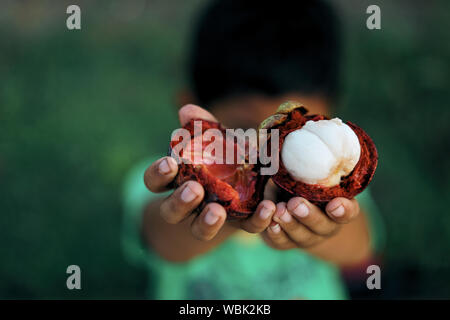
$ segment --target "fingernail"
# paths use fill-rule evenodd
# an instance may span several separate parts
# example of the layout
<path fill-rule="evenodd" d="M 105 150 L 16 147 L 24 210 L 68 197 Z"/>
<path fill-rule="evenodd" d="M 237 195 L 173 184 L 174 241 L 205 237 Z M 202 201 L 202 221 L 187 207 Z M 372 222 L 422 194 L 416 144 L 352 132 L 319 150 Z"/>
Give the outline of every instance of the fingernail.
<path fill-rule="evenodd" d="M 305 218 L 309 213 L 309 209 L 306 204 L 302 203 L 300 203 L 294 210 L 293 208 L 293 213 L 297 216 L 301 218 Z"/>
<path fill-rule="evenodd" d="M 340 217 L 344 215 L 345 211 L 345 208 L 341 205 L 339 206 L 335 209 L 331 211 L 330 210 L 330 214 L 331 214 L 336 217 Z"/>
<path fill-rule="evenodd" d="M 167 160 L 168 159 L 163 159 L 160 163 L 158 167 L 158 171 L 162 174 L 166 174 L 170 172 L 171 170 L 171 169 Z"/>
<path fill-rule="evenodd" d="M 286 204 L 284 203 L 278 203 L 276 206 L 276 211 L 274 217 L 279 218 L 284 214 L 287 209 L 286 208 Z"/>
<path fill-rule="evenodd" d="M 270 209 L 270 208 L 263 206 L 261 210 L 260 211 L 260 218 L 262 219 L 266 219 L 270 216 L 273 211 L 273 210 Z"/>
<path fill-rule="evenodd" d="M 290 214 L 289 214 L 287 210 L 286 210 L 283 215 L 282 215 L 280 219 L 284 222 L 287 223 L 291 222 L 292 218 Z"/>
<path fill-rule="evenodd" d="M 191 188 L 188 186 L 186 186 L 182 192 L 181 195 L 181 200 L 186 203 L 193 201 L 197 196 L 197 194 L 193 192 Z"/>
<path fill-rule="evenodd" d="M 206 224 L 211 225 L 213 225 L 218 221 L 219 217 L 220 216 L 215 215 L 212 211 L 208 211 L 206 214 L 204 219 Z"/>
<path fill-rule="evenodd" d="M 270 226 L 270 229 L 273 231 L 271 232 L 278 233 L 282 230 L 281 229 L 279 224 L 275 224 L 277 225 Z"/>

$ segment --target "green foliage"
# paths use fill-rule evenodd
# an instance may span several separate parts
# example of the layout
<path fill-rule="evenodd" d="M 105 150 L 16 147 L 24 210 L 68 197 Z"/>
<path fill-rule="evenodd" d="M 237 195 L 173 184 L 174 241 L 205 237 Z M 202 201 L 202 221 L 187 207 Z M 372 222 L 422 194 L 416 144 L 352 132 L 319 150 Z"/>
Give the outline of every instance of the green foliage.
<path fill-rule="evenodd" d="M 1 122 L 2 139 L 0 160 L 2 219 L 0 226 L 0 246 L 2 253 L 0 268 L 0 296 L 8 298 L 122 298 L 143 297 L 147 277 L 142 270 L 133 270 L 124 260 L 120 246 L 121 212 L 121 184 L 125 173 L 135 162 L 152 153 L 166 151 L 168 138 L 176 123 L 173 99 L 177 76 L 172 66 L 159 61 L 173 61 L 172 52 L 177 51 L 167 45 L 167 35 L 146 31 L 121 37 L 105 34 L 98 40 L 99 34 L 62 32 L 37 39 L 17 38 L 15 34 L 1 34 L 3 45 L 8 44 L 2 51 Z M 65 289 L 66 269 L 69 264 L 79 264 L 83 273 L 83 290 L 76 292 Z"/>
<path fill-rule="evenodd" d="M 448 297 L 450 293 L 449 260 L 446 253 L 450 251 L 450 212 L 448 208 L 450 197 L 450 163 L 448 159 L 450 148 L 450 110 L 449 106 L 450 70 L 450 53 L 449 36 L 448 3 L 437 2 L 432 6 L 424 8 L 419 5 L 408 7 L 406 3 L 396 7 L 382 2 L 383 21 L 382 30 L 370 32 L 361 27 L 359 19 L 348 19 L 347 44 L 343 75 L 345 83 L 340 111 L 349 119 L 361 125 L 374 139 L 379 152 L 379 166 L 372 185 L 372 191 L 384 218 L 387 232 L 387 243 L 384 254 L 385 270 L 390 274 L 384 281 L 386 297 Z M 365 4 L 361 4 L 361 11 Z"/>

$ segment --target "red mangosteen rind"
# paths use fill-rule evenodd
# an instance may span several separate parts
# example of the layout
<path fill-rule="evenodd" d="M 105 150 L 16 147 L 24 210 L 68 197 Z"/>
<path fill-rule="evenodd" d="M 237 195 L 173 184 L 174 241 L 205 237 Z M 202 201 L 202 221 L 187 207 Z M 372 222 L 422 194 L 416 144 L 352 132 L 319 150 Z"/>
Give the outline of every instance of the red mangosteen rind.
<path fill-rule="evenodd" d="M 378 160 L 378 155 L 376 147 L 372 140 L 364 130 L 350 122 L 345 123 L 353 130 L 358 138 L 361 148 L 360 159 L 350 174 L 342 178 L 340 184 L 335 186 L 329 187 L 322 186 L 318 184 L 307 184 L 293 179 L 287 171 L 282 162 L 283 161 L 279 161 L 279 170 L 272 178 L 275 184 L 292 196 L 300 196 L 317 205 L 323 209 L 328 202 L 337 197 L 343 197 L 351 199 L 364 190 L 368 185 L 372 179 L 376 169 Z M 285 138 L 289 133 L 302 128 L 307 121 L 329 120 L 326 116 L 320 115 L 306 115 L 304 107 L 297 105 L 283 114 L 287 116 L 280 121 L 263 126 L 268 129 L 279 129 L 279 150 L 281 152 Z"/>
<path fill-rule="evenodd" d="M 199 182 L 203 187 L 205 192 L 204 199 L 195 211 L 200 212 L 209 203 L 214 202 L 223 206 L 226 210 L 228 219 L 242 219 L 247 217 L 253 213 L 259 203 L 263 198 L 264 188 L 268 178 L 259 174 L 259 164 L 247 164 L 238 167 L 234 175 L 228 179 L 222 180 L 218 178 L 209 170 L 207 165 L 201 164 L 192 164 L 179 161 L 178 172 L 173 182 L 173 187 L 178 187 L 187 181 L 192 180 Z M 219 129 L 225 137 L 226 132 L 225 128 L 218 123 L 200 119 L 192 119 L 183 127 L 191 133 L 191 138 L 194 138 L 194 121 L 202 121 L 202 134 L 209 129 Z M 172 155 L 172 150 L 180 141 L 171 141 L 169 149 L 169 155 Z"/>

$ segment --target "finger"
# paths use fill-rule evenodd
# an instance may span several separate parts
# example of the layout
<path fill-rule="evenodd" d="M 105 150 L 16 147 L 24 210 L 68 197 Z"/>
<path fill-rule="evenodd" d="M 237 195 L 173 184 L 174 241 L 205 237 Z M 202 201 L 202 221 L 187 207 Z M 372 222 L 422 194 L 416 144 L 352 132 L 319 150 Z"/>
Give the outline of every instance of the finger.
<path fill-rule="evenodd" d="M 282 229 L 292 241 L 302 248 L 310 247 L 318 242 L 322 237 L 314 233 L 305 226 L 297 221 L 288 211 L 285 203 L 278 203 L 277 206 L 277 211 L 273 219 L 276 222 L 280 225 Z"/>
<path fill-rule="evenodd" d="M 163 201 L 160 207 L 160 213 L 165 221 L 171 224 L 175 224 L 180 222 L 184 220 L 200 203 L 203 199 L 204 195 L 204 190 L 202 186 L 197 182 L 193 181 L 188 181 L 178 188 L 168 197 Z"/>
<path fill-rule="evenodd" d="M 153 192 L 162 192 L 168 189 L 167 185 L 174 179 L 178 171 L 178 166 L 175 160 L 171 157 L 167 156 L 160 159 L 156 161 L 147 168 L 144 175 L 144 182 L 148 189 Z"/>
<path fill-rule="evenodd" d="M 262 200 L 258 206 L 255 213 L 247 219 L 243 220 L 241 223 L 241 228 L 248 232 L 253 233 L 259 233 L 265 230 L 270 224 L 274 213 L 276 208 L 274 203 L 269 200 Z"/>
<path fill-rule="evenodd" d="M 289 200 L 287 204 L 287 208 L 289 213 L 300 223 L 316 234 L 325 236 L 330 235 L 336 232 L 339 226 L 332 220 L 322 210 L 305 199 L 300 197 L 294 197 Z"/>
<path fill-rule="evenodd" d="M 275 223 L 270 226 L 262 233 L 261 232 L 262 237 L 269 246 L 275 249 L 281 250 L 285 250 L 290 249 L 298 247 L 284 232 L 278 224 Z"/>
<path fill-rule="evenodd" d="M 340 224 L 347 223 L 351 221 L 357 217 L 360 211 L 359 205 L 357 199 L 349 199 L 340 197 L 334 199 L 327 204 L 326 209 L 328 216 L 336 222 Z"/>
<path fill-rule="evenodd" d="M 208 203 L 202 211 L 200 215 L 196 217 L 191 226 L 191 231 L 194 236 L 198 239 L 204 241 L 210 240 L 215 237 L 218 232 L 223 225 L 227 217 L 225 209 L 220 205 L 216 203 Z"/>
<path fill-rule="evenodd" d="M 191 119 L 201 119 L 215 122 L 219 122 L 218 121 L 211 113 L 204 109 L 198 106 L 192 104 L 188 104 L 179 109 L 179 119 L 181 126 L 183 126 L 188 123 Z"/>
<path fill-rule="evenodd" d="M 279 223 L 273 221 L 263 234 L 263 236 L 267 238 L 268 242 L 272 244 L 274 248 L 281 249 L 287 249 L 296 247 L 296 245 L 287 235 L 282 229 Z M 285 203 L 282 202 L 277 204 L 274 216 L 278 214 L 278 215 L 285 210 Z"/>
<path fill-rule="evenodd" d="M 261 234 L 262 239 L 263 239 L 268 246 L 274 249 L 281 250 L 285 250 L 289 249 L 296 248 L 296 246 L 293 242 L 288 239 L 286 239 L 290 241 L 287 241 L 283 244 L 281 244 L 277 243 L 272 240 L 272 235 L 269 233 L 272 231 L 269 231 L 270 227 L 262 233 Z"/>

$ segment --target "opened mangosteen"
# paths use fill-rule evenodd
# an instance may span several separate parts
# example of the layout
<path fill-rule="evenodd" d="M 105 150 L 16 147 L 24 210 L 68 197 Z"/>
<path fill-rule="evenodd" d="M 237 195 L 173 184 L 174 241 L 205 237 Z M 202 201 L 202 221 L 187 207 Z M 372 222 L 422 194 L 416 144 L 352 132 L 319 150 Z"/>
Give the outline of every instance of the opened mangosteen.
<path fill-rule="evenodd" d="M 267 134 L 268 140 L 258 143 L 269 150 L 274 136 L 279 139 L 279 170 L 272 176 L 261 174 L 262 164 L 248 160 L 252 149 L 247 143 L 239 144 L 233 136 L 229 137 L 225 128 L 218 123 L 199 119 L 190 120 L 183 128 L 185 134 L 171 140 L 169 154 L 174 156 L 173 150 L 177 149 L 178 172 L 173 185 L 177 187 L 189 180 L 195 180 L 204 187 L 205 197 L 197 210 L 202 210 L 207 203 L 216 202 L 220 204 L 226 209 L 228 218 L 246 218 L 254 212 L 259 202 L 263 200 L 264 188 L 269 178 L 290 196 L 300 196 L 323 208 L 334 198 L 339 197 L 352 198 L 364 190 L 370 182 L 377 167 L 378 157 L 376 148 L 371 138 L 358 126 L 350 122 L 343 123 L 339 118 L 330 119 L 323 115 L 308 115 L 307 109 L 299 103 L 288 101 L 280 106 L 274 114 L 261 123 L 259 129 L 279 129 L 279 135 Z M 224 160 L 231 144 L 233 151 L 233 161 Z M 213 140 L 215 147 L 212 153 L 210 147 Z M 212 138 L 210 129 L 217 134 Z"/>
<path fill-rule="evenodd" d="M 179 157 L 175 157 L 179 165 L 178 173 L 174 181 L 175 188 L 189 180 L 198 181 L 204 188 L 205 194 L 204 199 L 197 209 L 201 211 L 207 203 L 214 202 L 221 204 L 226 210 L 228 218 L 245 218 L 254 212 L 259 202 L 263 200 L 264 187 L 269 177 L 259 175 L 259 164 L 250 164 L 248 160 L 250 147 L 246 141 L 242 147 L 233 137 L 227 136 L 226 129 L 218 123 L 194 118 L 183 127 L 185 135 L 182 139 L 171 140 L 169 151 L 169 155 L 175 156 L 173 152 L 176 148 Z M 233 161 L 226 161 L 227 143 L 234 149 Z M 211 142 L 223 147 L 219 156 L 217 148 L 211 152 Z M 210 132 L 221 134 L 215 134 L 212 140 Z M 222 161 L 217 161 L 220 157 Z"/>
<path fill-rule="evenodd" d="M 276 184 L 292 196 L 300 196 L 323 208 L 334 197 L 343 197 L 351 199 L 367 187 L 373 176 L 377 166 L 378 156 L 376 148 L 371 138 L 358 126 L 350 122 L 343 123 L 339 118 L 330 119 L 322 115 L 308 115 L 307 110 L 302 104 L 289 101 L 281 105 L 275 114 L 263 121 L 260 126 L 261 129 L 279 129 L 279 148 L 280 152 L 279 171 L 271 178 Z"/>

